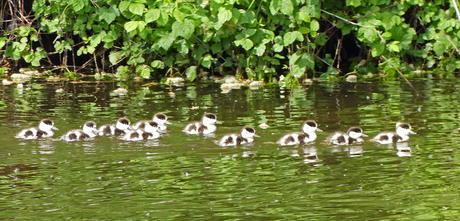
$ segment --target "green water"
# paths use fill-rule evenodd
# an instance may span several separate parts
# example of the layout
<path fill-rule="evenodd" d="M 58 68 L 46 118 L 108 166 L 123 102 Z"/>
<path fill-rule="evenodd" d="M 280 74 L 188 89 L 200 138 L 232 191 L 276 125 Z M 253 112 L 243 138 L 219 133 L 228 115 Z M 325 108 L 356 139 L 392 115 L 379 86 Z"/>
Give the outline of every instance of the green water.
<path fill-rule="evenodd" d="M 421 80 L 412 82 L 420 93 L 419 98 L 405 82 L 344 83 L 334 84 L 317 82 L 311 86 L 292 90 L 271 86 L 253 90 L 246 87 L 223 94 L 218 84 L 192 84 L 181 87 L 135 83 L 120 86 L 113 83 L 56 83 L 32 82 L 19 89 L 14 85 L 0 87 L 0 197 L 0 219 L 41 220 L 85 219 L 94 220 L 280 220 L 407 220 L 460 219 L 459 190 L 460 186 L 459 119 L 458 109 L 460 98 L 456 80 Z M 156 111 L 166 113 L 172 123 L 166 135 L 157 141 L 127 142 L 108 137 L 99 137 L 91 141 L 66 143 L 53 138 L 27 141 L 15 139 L 14 135 L 23 128 L 34 126 L 43 118 L 53 119 L 60 130 L 56 132 L 56 138 L 68 130 L 81 127 L 86 120 L 94 120 L 100 125 L 114 122 L 119 117 L 126 116 L 134 122 L 143 119 L 150 119 Z M 409 122 L 418 134 L 412 135 L 409 142 L 392 145 L 382 145 L 367 141 L 362 144 L 345 147 L 328 146 L 323 141 L 331 132 L 358 125 L 371 137 L 384 130 L 393 130 L 397 121 Z M 281 147 L 274 143 L 285 133 L 299 131 L 302 123 L 308 119 L 316 120 L 323 132 L 318 134 L 318 141 L 309 145 Z M 224 124 L 218 126 L 216 137 L 202 137 L 184 134 L 181 130 L 190 121 L 199 120 L 203 112 L 214 112 Z M 245 125 L 254 127 L 261 137 L 250 145 L 233 148 L 223 148 L 214 144 L 214 140 L 230 132 L 237 132 Z M 121 86 L 128 88 L 128 96 L 119 96 L 111 91 Z M 271 126 L 265 130 L 257 127 L 263 123 Z"/>

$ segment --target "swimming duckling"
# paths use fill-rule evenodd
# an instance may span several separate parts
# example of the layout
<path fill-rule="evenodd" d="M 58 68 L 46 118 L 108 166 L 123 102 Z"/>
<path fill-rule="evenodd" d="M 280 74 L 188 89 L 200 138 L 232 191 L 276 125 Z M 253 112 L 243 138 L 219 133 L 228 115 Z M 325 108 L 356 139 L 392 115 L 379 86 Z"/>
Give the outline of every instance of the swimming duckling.
<path fill-rule="evenodd" d="M 373 138 L 372 140 L 381 144 L 389 144 L 399 142 L 407 141 L 409 138 L 408 134 L 416 134 L 415 132 L 411 130 L 411 125 L 408 123 L 397 122 L 396 127 L 396 132 L 384 132 L 380 133 Z"/>
<path fill-rule="evenodd" d="M 85 139 L 90 138 L 96 137 L 99 133 L 96 123 L 93 121 L 88 121 L 84 124 L 82 129 L 77 129 L 71 130 L 64 134 L 60 139 L 66 141 L 77 141 Z"/>
<path fill-rule="evenodd" d="M 138 129 L 136 130 L 131 130 L 126 133 L 121 139 L 123 140 L 130 141 L 138 141 L 150 139 L 155 139 L 153 134 L 149 133 L 148 133 L 144 130 Z"/>
<path fill-rule="evenodd" d="M 117 136 L 124 135 L 129 128 L 130 130 L 130 125 L 131 123 L 129 119 L 127 118 L 119 118 L 117 121 L 116 125 L 112 124 L 108 124 L 102 125 L 99 129 L 99 135 L 102 136 L 106 136 L 113 135 Z"/>
<path fill-rule="evenodd" d="M 283 146 L 288 145 L 297 145 L 303 143 L 311 142 L 316 140 L 317 136 L 315 132 L 315 131 L 322 132 L 322 130 L 316 127 L 318 127 L 318 126 L 316 122 L 311 120 L 306 120 L 308 121 L 305 121 L 302 127 L 302 132 L 295 132 L 284 135 L 277 143 Z"/>
<path fill-rule="evenodd" d="M 150 121 L 146 121 L 141 125 L 140 125 L 139 129 L 133 130 L 128 130 L 124 136 L 121 139 L 129 141 L 137 141 L 151 139 L 156 139 L 160 137 L 161 136 L 159 132 L 158 131 L 159 126 L 157 122 L 156 122 L 152 120 Z"/>
<path fill-rule="evenodd" d="M 42 119 L 39 124 L 38 128 L 33 127 L 33 128 L 24 129 L 18 133 L 15 137 L 16 138 L 27 139 L 31 139 L 46 138 L 54 136 L 54 132 L 51 130 L 59 130 L 58 128 L 54 126 L 54 122 L 52 120 L 48 119 Z"/>
<path fill-rule="evenodd" d="M 347 133 L 340 131 L 335 132 L 329 136 L 326 140 L 326 142 L 331 144 L 338 145 L 347 145 L 349 144 L 363 142 L 363 139 L 360 137 L 367 137 L 367 135 L 363 133 L 363 130 L 359 127 L 350 127 Z"/>
<path fill-rule="evenodd" d="M 167 130 L 167 126 L 168 124 L 172 124 L 167 120 L 168 118 L 166 114 L 160 113 L 156 113 L 153 118 L 152 121 L 156 122 L 158 125 L 158 131 L 163 132 Z M 132 129 L 137 129 L 141 128 L 142 129 L 146 122 L 150 121 L 148 120 L 141 120 L 132 126 Z"/>
<path fill-rule="evenodd" d="M 240 133 L 241 134 L 228 134 L 222 137 L 217 143 L 220 146 L 234 146 L 242 144 L 252 143 L 254 139 L 252 138 L 257 137 L 261 137 L 254 133 L 256 132 L 254 128 L 244 126 L 246 127 L 243 127 Z"/>
<path fill-rule="evenodd" d="M 200 122 L 193 122 L 189 124 L 184 128 L 183 132 L 187 133 L 188 134 L 205 135 L 213 133 L 217 130 L 215 124 L 221 124 L 221 122 L 217 121 L 217 117 L 215 114 L 211 113 L 205 113 L 202 118 Z"/>

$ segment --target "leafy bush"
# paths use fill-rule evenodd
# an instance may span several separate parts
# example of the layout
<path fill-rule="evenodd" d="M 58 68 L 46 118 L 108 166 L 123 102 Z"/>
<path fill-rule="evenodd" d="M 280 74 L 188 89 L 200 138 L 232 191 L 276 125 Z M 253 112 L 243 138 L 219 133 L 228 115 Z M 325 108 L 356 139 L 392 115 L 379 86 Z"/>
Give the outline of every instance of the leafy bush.
<path fill-rule="evenodd" d="M 143 0 L 125 0 L 121 1 L 105 0 L 95 1 L 81 0 L 58 1 L 54 0 L 34 0 L 33 10 L 38 21 L 38 29 L 30 25 L 17 28 L 11 32 L 5 31 L 6 37 L 0 38 L 0 47 L 6 47 L 5 55 L 12 60 L 22 59 L 34 66 L 40 65 L 40 61 L 48 55 L 42 47 L 32 47 L 31 43 L 39 40 L 39 33 L 55 34 L 54 49 L 59 53 L 73 53 L 77 56 L 88 55 L 97 62 L 107 57 L 112 66 L 117 66 L 120 73 L 130 73 L 147 78 L 158 73 L 173 75 L 180 74 L 193 81 L 201 68 L 224 75 L 228 73 L 259 80 L 268 80 L 282 73 L 287 73 L 286 79 L 297 79 L 308 73 L 314 76 L 316 69 L 325 72 L 320 78 L 332 80 L 349 71 L 360 73 L 371 71 L 377 66 L 391 76 L 396 73 L 393 66 L 379 56 L 385 55 L 398 69 L 412 62 L 417 69 L 436 68 L 447 71 L 453 71 L 460 68 L 457 58 L 460 53 L 457 46 L 459 42 L 459 23 L 456 19 L 455 7 L 450 7 L 450 1 L 439 0 L 428 2 L 417 0 L 397 2 L 386 0 L 354 0 L 336 1 L 302 0 L 255 0 L 251 1 L 221 0 L 178 1 L 170 0 L 151 1 Z"/>

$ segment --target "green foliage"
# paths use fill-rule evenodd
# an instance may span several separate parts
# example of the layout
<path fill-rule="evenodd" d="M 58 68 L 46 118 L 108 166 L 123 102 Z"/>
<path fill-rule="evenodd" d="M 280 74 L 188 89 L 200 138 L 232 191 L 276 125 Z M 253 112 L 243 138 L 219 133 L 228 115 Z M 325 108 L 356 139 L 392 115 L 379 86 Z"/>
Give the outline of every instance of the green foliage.
<path fill-rule="evenodd" d="M 107 0 L 96 1 L 78 0 L 65 1 L 35 0 L 33 6 L 35 17 L 39 19 L 40 32 L 56 34 L 54 49 L 60 53 L 75 50 L 78 56 L 86 54 L 101 56 L 107 54 L 111 65 L 121 65 L 121 76 L 131 76 L 127 73 L 147 78 L 160 69 L 178 70 L 190 80 L 195 80 L 198 69 L 213 69 L 223 75 L 244 70 L 243 76 L 260 80 L 268 80 L 282 70 L 288 70 L 294 80 L 318 69 L 326 73 L 321 78 L 337 80 L 340 57 L 346 49 L 336 46 L 337 42 L 347 44 L 339 34 L 354 36 L 363 53 L 361 58 L 366 60 L 383 70 L 394 73 L 393 67 L 388 66 L 380 55 L 395 60 L 394 64 L 404 63 L 409 56 L 420 68 L 438 68 L 448 71 L 460 70 L 460 63 L 455 61 L 460 56 L 459 45 L 460 26 L 456 18 L 455 11 L 447 0 L 441 0 L 436 3 L 420 1 L 409 1 L 397 2 L 386 0 L 347 0 L 342 2 L 313 0 L 231 1 L 212 1 L 180 2 L 172 0 L 149 1 L 145 0 L 125 0 L 118 2 Z M 37 30 L 31 27 L 21 26 L 0 39 L 0 48 L 5 47 L 5 55 L 14 60 L 22 59 L 37 67 L 47 53 L 40 47 L 33 48 L 31 43 L 39 40 Z M 74 42 L 74 36 L 78 36 L 78 42 Z M 106 49 L 109 53 L 97 53 Z M 81 43 L 78 49 L 73 46 Z"/>

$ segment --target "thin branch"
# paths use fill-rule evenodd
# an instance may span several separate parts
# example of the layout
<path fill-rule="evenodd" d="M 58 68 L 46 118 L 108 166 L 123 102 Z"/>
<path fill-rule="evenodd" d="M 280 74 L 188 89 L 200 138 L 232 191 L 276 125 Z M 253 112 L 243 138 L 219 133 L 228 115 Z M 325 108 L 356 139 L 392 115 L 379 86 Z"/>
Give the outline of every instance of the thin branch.
<path fill-rule="evenodd" d="M 453 43 L 449 36 L 442 30 L 441 30 L 444 35 L 451 44 L 455 49 L 460 56 L 460 51 L 457 46 Z"/>
<path fill-rule="evenodd" d="M 410 86 L 415 92 L 417 95 L 417 97 L 419 97 L 419 93 L 418 92 L 408 79 L 392 64 L 393 63 L 389 61 L 385 56 L 381 55 L 382 59 L 383 57 L 384 59 L 385 60 L 400 74 Z"/>
<path fill-rule="evenodd" d="M 332 16 L 344 21 L 347 23 L 357 26 L 371 29 L 372 30 L 377 33 L 381 40 L 381 42 L 385 42 L 385 39 L 381 36 L 380 32 L 376 30 L 373 26 L 367 26 L 358 24 L 346 19 L 339 16 L 326 11 L 322 9 L 321 10 L 321 11 Z"/>

